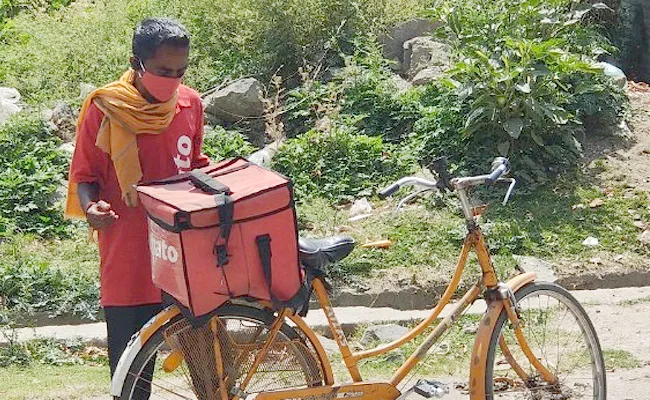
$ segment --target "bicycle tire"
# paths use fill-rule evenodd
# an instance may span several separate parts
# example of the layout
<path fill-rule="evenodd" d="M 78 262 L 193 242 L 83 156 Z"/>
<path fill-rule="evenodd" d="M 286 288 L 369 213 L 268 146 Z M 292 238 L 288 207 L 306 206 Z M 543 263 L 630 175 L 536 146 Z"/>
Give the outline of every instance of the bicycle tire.
<path fill-rule="evenodd" d="M 119 400 L 168 399 L 221 400 L 214 382 L 219 382 L 210 374 L 215 365 L 202 365 L 191 366 L 192 359 L 207 355 L 213 358 L 212 347 L 203 352 L 192 351 L 195 355 L 184 353 L 181 365 L 174 372 L 181 368 L 180 374 L 171 375 L 163 370 L 161 361 L 175 349 L 170 331 L 179 341 L 185 335 L 193 331 L 188 320 L 179 314 L 157 330 L 143 346 L 130 367 Z M 273 345 L 247 387 L 247 394 L 293 388 L 320 386 L 324 384 L 323 369 L 318 357 L 303 333 L 284 323 Z M 239 352 L 242 356 L 239 364 L 235 363 L 233 349 L 224 348 L 224 363 L 228 378 L 234 384 L 228 386 L 228 393 L 248 371 L 254 356 L 244 354 L 242 350 L 250 351 L 252 355 L 265 342 L 263 333 L 256 333 L 254 341 L 251 329 L 257 332 L 266 332 L 276 318 L 271 311 L 243 305 L 226 304 L 219 309 L 216 315 L 235 346 L 240 346 Z M 156 365 L 150 380 L 146 368 Z M 223 347 L 223 333 L 220 329 L 219 340 Z M 207 323 L 201 332 L 211 332 Z M 198 376 L 207 374 L 211 376 L 203 380 Z M 204 357 L 202 361 L 210 359 Z"/>
<path fill-rule="evenodd" d="M 515 297 L 520 307 L 525 337 L 538 360 L 559 378 L 558 383 L 553 386 L 542 379 L 517 345 L 505 309 L 501 313 L 492 333 L 488 350 L 485 390 L 487 400 L 528 399 L 540 400 L 553 399 L 587 399 L 606 400 L 606 382 L 604 361 L 599 341 L 592 323 L 584 309 L 576 299 L 565 289 L 553 283 L 540 282 L 527 285 L 515 293 Z M 509 350 L 530 379 L 525 383 L 507 361 L 499 343 L 502 335 Z M 540 340 L 545 347 L 549 336 L 553 333 L 549 327 L 549 322 L 556 325 L 551 326 L 557 333 L 557 347 L 542 349 L 538 348 Z M 591 371 L 584 365 L 565 365 L 560 363 L 560 356 L 565 356 L 571 361 L 588 363 Z M 574 377 L 564 376 L 564 372 L 580 374 Z M 545 310 L 543 306 L 542 296 L 546 297 Z M 574 344 L 578 346 L 576 350 L 567 347 Z M 543 331 L 539 326 L 538 322 L 544 324 Z M 582 338 L 583 342 L 576 341 L 575 338 Z M 574 319 L 567 319 L 569 313 Z M 563 316 L 560 308 L 565 308 Z M 575 326 L 568 326 L 572 321 Z"/>

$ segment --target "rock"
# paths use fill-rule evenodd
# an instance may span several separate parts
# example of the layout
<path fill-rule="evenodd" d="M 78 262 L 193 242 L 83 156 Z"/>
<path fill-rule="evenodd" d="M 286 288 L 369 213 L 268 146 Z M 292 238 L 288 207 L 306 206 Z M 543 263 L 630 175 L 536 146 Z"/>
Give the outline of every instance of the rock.
<path fill-rule="evenodd" d="M 624 72 L 619 68 L 611 64 L 605 62 L 596 63 L 598 67 L 603 69 L 603 73 L 614 81 L 614 83 L 622 89 L 627 88 L 627 78 Z"/>
<path fill-rule="evenodd" d="M 517 262 L 520 268 L 527 272 L 536 272 L 539 281 L 555 282 L 557 278 L 554 273 L 551 263 L 534 257 L 529 256 L 513 255 L 513 257 Z"/>
<path fill-rule="evenodd" d="M 79 85 L 80 91 L 80 98 L 85 100 L 87 96 L 97 88 L 95 85 L 88 83 L 82 83 Z"/>
<path fill-rule="evenodd" d="M 434 354 L 439 355 L 443 354 L 448 354 L 450 349 L 448 343 L 446 342 L 442 342 L 433 346 L 428 352 L 428 354 Z"/>
<path fill-rule="evenodd" d="M 426 68 L 432 68 L 431 73 L 436 72 L 441 73 L 450 67 L 450 52 L 449 48 L 446 44 L 435 41 L 429 37 L 416 37 L 409 40 L 404 43 L 404 59 L 402 69 L 403 74 L 412 80 L 418 73 Z"/>
<path fill-rule="evenodd" d="M 589 206 L 592 208 L 596 208 L 601 206 L 605 204 L 605 203 L 602 199 L 598 198 L 597 198 L 590 202 Z"/>
<path fill-rule="evenodd" d="M 633 222 L 633 225 L 639 229 L 644 230 L 646 229 L 646 224 L 643 222 L 638 220 Z"/>
<path fill-rule="evenodd" d="M 401 64 L 404 60 L 403 46 L 406 41 L 419 36 L 423 36 L 430 33 L 441 25 L 439 22 L 435 22 L 424 18 L 416 18 L 402 23 L 394 27 L 388 34 L 382 35 L 378 38 L 383 47 L 383 53 L 386 58 L 398 61 L 398 64 L 394 67 L 398 70 L 401 69 Z"/>
<path fill-rule="evenodd" d="M 0 87 L 0 124 L 1 124 L 7 121 L 11 115 L 15 114 L 21 111 L 21 108 L 19 104 L 20 98 L 20 94 L 15 88 Z"/>
<path fill-rule="evenodd" d="M 237 131 L 244 135 L 251 144 L 261 149 L 266 143 L 265 121 L 261 118 L 249 118 L 233 123 L 226 123 L 225 126 Z"/>
<path fill-rule="evenodd" d="M 645 230 L 639 235 L 638 239 L 642 244 L 646 245 L 650 245 L 650 230 Z"/>
<path fill-rule="evenodd" d="M 54 132 L 57 136 L 66 142 L 74 140 L 76 133 L 76 123 L 78 115 L 78 112 L 72 108 L 68 103 L 58 103 L 51 112 L 51 115 L 49 121 L 53 124 Z"/>
<path fill-rule="evenodd" d="M 362 214 L 367 214 L 372 211 L 372 207 L 368 200 L 364 196 L 364 198 L 356 200 L 351 207 L 349 211 L 350 218 Z"/>
<path fill-rule="evenodd" d="M 261 117 L 264 111 L 263 98 L 263 88 L 259 81 L 253 78 L 246 78 L 237 81 L 223 88 L 208 96 L 204 100 L 204 105 L 206 113 L 211 114 L 227 122 L 236 122 L 248 117 Z"/>
<path fill-rule="evenodd" d="M 599 240 L 596 238 L 589 236 L 582 242 L 583 245 L 589 247 L 594 247 L 599 245 Z"/>
<path fill-rule="evenodd" d="M 426 68 L 417 73 L 412 80 L 412 84 L 415 86 L 420 86 L 436 80 L 444 73 L 444 69 L 436 67 L 429 67 L 431 68 Z"/>
<path fill-rule="evenodd" d="M 322 345 L 327 355 L 340 354 L 340 350 L 336 341 L 317 334 L 316 336 Z"/>
<path fill-rule="evenodd" d="M 462 329 L 462 333 L 467 334 L 473 335 L 477 333 L 478 329 L 479 328 L 475 325 L 471 324 L 467 325 L 464 325 Z"/>
<path fill-rule="evenodd" d="M 396 349 L 386 354 L 384 358 L 386 362 L 397 364 L 403 364 L 406 360 L 406 358 L 401 349 Z"/>
<path fill-rule="evenodd" d="M 369 327 L 364 333 L 360 341 L 363 346 L 371 345 L 374 341 L 385 342 L 391 342 L 398 339 L 407 333 L 409 330 L 402 326 L 394 324 L 388 324 L 386 325 L 378 325 Z"/>
<path fill-rule="evenodd" d="M 613 257 L 613 259 L 614 261 L 619 262 L 623 260 L 624 256 L 625 255 L 619 254 Z"/>
<path fill-rule="evenodd" d="M 589 261 L 593 264 L 599 265 L 602 264 L 602 259 L 599 257 L 593 257 L 595 258 L 591 258 Z"/>
<path fill-rule="evenodd" d="M 394 83 L 397 89 L 398 93 L 402 93 L 410 89 L 413 85 L 409 82 L 398 75 L 392 75 L 391 79 Z"/>

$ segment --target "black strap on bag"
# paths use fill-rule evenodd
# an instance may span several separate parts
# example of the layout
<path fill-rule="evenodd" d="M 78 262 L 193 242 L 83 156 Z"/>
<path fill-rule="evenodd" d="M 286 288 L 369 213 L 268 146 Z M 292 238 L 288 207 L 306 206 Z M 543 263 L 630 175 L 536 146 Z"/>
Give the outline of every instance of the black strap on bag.
<path fill-rule="evenodd" d="M 271 239 L 269 235 L 262 235 L 255 238 L 262 266 L 263 271 L 268 288 L 270 294 L 272 298 L 274 297 L 271 290 L 272 284 L 272 278 L 271 259 L 272 255 L 271 250 Z"/>
<path fill-rule="evenodd" d="M 285 308 L 290 308 L 300 313 L 305 315 L 308 309 L 308 305 L 310 293 L 309 289 L 306 285 L 302 285 L 298 292 L 293 298 L 287 301 L 281 301 L 275 296 L 272 290 L 272 271 L 271 267 L 272 263 L 271 238 L 268 234 L 256 237 L 256 242 L 261 262 L 264 275 L 269 291 L 271 301 L 276 309 Z"/>
<path fill-rule="evenodd" d="M 233 222 L 234 204 L 229 195 L 232 193 L 228 187 L 215 179 L 201 170 L 195 169 L 190 174 L 190 181 L 198 188 L 207 193 L 214 195 L 215 202 L 218 208 L 220 233 L 225 243 L 222 245 L 215 245 L 214 253 L 217 257 L 217 263 L 220 267 L 228 263 L 227 245 Z"/>

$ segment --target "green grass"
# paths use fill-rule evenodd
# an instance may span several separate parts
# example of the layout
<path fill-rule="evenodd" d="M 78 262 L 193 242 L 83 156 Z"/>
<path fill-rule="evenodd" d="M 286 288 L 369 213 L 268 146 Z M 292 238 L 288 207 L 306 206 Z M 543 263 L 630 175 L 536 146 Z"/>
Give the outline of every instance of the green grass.
<path fill-rule="evenodd" d="M 52 366 L 35 364 L 29 367 L 14 367 L 0 368 L 0 398 L 7 400 L 78 400 L 86 399 L 101 395 L 107 398 L 110 380 L 108 366 L 75 365 L 69 366 Z"/>
<path fill-rule="evenodd" d="M 502 250 L 516 254 L 525 254 L 556 260 L 566 257 L 573 258 L 585 258 L 602 251 L 618 254 L 627 251 L 646 256 L 650 254 L 647 248 L 639 246 L 637 238 L 639 231 L 633 224 L 632 214 L 639 214 L 643 220 L 650 220 L 650 211 L 647 207 L 648 197 L 646 193 L 641 191 L 632 191 L 623 187 L 616 187 L 608 193 L 594 185 L 588 177 L 579 175 L 562 178 L 553 185 L 537 189 L 527 194 L 516 195 L 508 206 L 497 205 L 491 208 L 488 215 L 489 220 L 495 224 L 489 232 L 489 243 L 494 252 Z M 600 245 L 596 248 L 589 248 L 581 244 L 589 235 L 599 239 Z M 604 200 L 604 205 L 596 208 L 589 207 L 590 202 L 597 198 Z M 581 204 L 584 208 L 572 208 Z"/>
<path fill-rule="evenodd" d="M 586 270 L 591 267 L 586 261 L 595 256 L 613 257 L 618 254 L 630 254 L 632 260 L 647 260 L 650 250 L 638 243 L 639 230 L 633 224 L 632 214 L 639 214 L 644 221 L 650 220 L 647 193 L 617 187 L 606 194 L 581 174 L 558 180 L 554 185 L 538 188 L 527 193 L 520 186 L 507 206 L 500 205 L 502 190 L 481 193 L 482 198 L 489 201 L 491 205 L 482 223 L 491 251 L 495 256 L 495 264 L 503 280 L 512 272 L 514 263 L 511 255 L 532 255 L 561 265 L 574 260 L 584 262 Z M 453 272 L 465 232 L 464 224 L 453 199 L 439 201 L 429 198 L 397 215 L 392 212 L 397 201 L 374 201 L 374 216 L 361 221 L 349 222 L 346 207 L 334 208 L 321 200 L 299 205 L 300 225 L 305 235 L 318 236 L 346 233 L 353 236 L 360 243 L 389 238 L 394 244 L 388 249 L 357 249 L 332 271 L 339 276 L 370 276 L 397 268 L 404 268 L 418 275 L 424 272 L 449 277 Z M 600 244 L 593 249 L 581 244 L 588 236 L 598 237 Z M 596 208 L 589 207 L 589 203 L 596 198 L 604 199 L 604 205 Z M 644 268 L 644 262 L 627 267 Z M 581 203 L 585 208 L 574 207 Z M 477 272 L 476 265 L 470 271 Z"/>
<path fill-rule="evenodd" d="M 6 310 L 20 320 L 20 324 L 29 324 L 33 312 L 45 312 L 50 315 L 71 314 L 91 319 L 97 316 L 98 311 L 99 265 L 96 244 L 88 243 L 87 230 L 80 228 L 71 239 L 44 239 L 29 235 L 15 235 L 7 237 L 0 244 L 0 294 L 3 304 L 7 306 Z"/>
<path fill-rule="evenodd" d="M 605 364 L 607 369 L 630 369 L 639 368 L 642 366 L 642 362 L 636 357 L 628 351 L 616 349 L 608 349 L 603 351 L 603 355 L 605 360 Z"/>
<path fill-rule="evenodd" d="M 646 304 L 650 303 L 650 296 L 629 300 L 624 300 L 619 302 L 618 305 L 625 306 L 631 306 L 641 304 Z"/>
<path fill-rule="evenodd" d="M 0 265 L 4 262 L 18 262 L 25 259 L 37 264 L 45 264 L 50 267 L 66 271 L 72 271 L 81 272 L 97 278 L 99 274 L 99 257 L 97 244 L 88 240 L 88 233 L 85 223 L 73 232 L 74 233 L 70 239 L 45 239 L 32 235 L 14 235 L 0 242 Z"/>
<path fill-rule="evenodd" d="M 419 377 L 452 376 L 460 377 L 468 375 L 471 355 L 475 334 L 463 332 L 463 327 L 467 325 L 476 326 L 481 316 L 479 315 L 465 315 L 460 318 L 439 340 L 429 351 L 429 354 L 419 362 L 410 374 Z M 359 365 L 361 374 L 364 379 L 376 379 L 389 378 L 417 348 L 436 326 L 432 326 L 419 336 L 399 349 L 380 356 L 362 360 Z M 337 382 L 343 382 L 350 381 L 350 377 L 339 354 L 335 354 L 330 359 Z M 348 339 L 352 346 L 360 346 L 358 343 L 367 327 L 360 325 Z M 368 344 L 367 350 L 381 344 L 378 342 Z M 410 324 L 409 329 L 415 326 Z"/>
<path fill-rule="evenodd" d="M 30 104 L 48 103 L 63 100 L 79 103 L 79 85 L 84 82 L 99 85 L 115 80 L 127 68 L 133 30 L 137 22 L 146 17 L 172 17 L 184 23 L 192 35 L 191 65 L 186 76 L 186 82 L 202 92 L 225 81 L 253 75 L 265 80 L 282 66 L 285 76 L 293 75 L 304 60 L 317 64 L 328 45 L 351 41 L 353 37 L 383 28 L 397 21 L 409 18 L 425 7 L 413 0 L 377 1 L 285 0 L 274 2 L 262 0 L 166 0 L 156 1 L 140 0 L 86 1 L 82 0 L 56 11 L 47 12 L 23 13 L 8 21 L 0 33 L 0 79 L 4 86 L 16 87 Z M 338 58 L 338 47 L 327 54 L 328 60 Z"/>

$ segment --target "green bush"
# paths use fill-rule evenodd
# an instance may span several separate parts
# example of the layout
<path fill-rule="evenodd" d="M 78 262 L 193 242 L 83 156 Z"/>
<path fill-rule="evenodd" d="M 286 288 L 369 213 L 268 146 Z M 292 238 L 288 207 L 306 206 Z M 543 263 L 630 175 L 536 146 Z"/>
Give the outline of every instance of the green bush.
<path fill-rule="evenodd" d="M 0 33 L 0 83 L 17 88 L 29 103 L 78 98 L 80 83 L 104 84 L 117 78 L 127 67 L 133 28 L 142 17 L 165 16 L 176 18 L 185 24 L 192 35 L 191 65 L 185 78 L 189 84 L 203 91 L 225 80 L 253 74 L 267 79 L 281 67 L 282 75 L 291 76 L 305 61 L 315 64 L 337 62 L 339 49 L 351 41 L 356 34 L 384 29 L 388 24 L 412 15 L 423 7 L 414 0 L 395 0 L 388 2 L 380 0 L 282 0 L 269 2 L 264 0 L 163 0 L 154 2 L 146 0 L 115 0 L 96 2 L 73 2 L 70 6 L 51 12 L 23 13 L 8 21 Z"/>
<path fill-rule="evenodd" d="M 352 127 L 335 124 L 329 134 L 312 130 L 297 138 L 288 140 L 275 156 L 273 160 L 273 168 L 293 179 L 297 198 L 303 200 L 320 196 L 335 202 L 349 201 L 358 196 L 370 196 L 377 188 L 409 173 L 412 168 L 412 160 L 407 151 L 400 151 L 393 145 L 384 143 L 381 138 L 361 135 Z"/>
<path fill-rule="evenodd" d="M 97 351 L 96 348 L 91 351 L 87 351 L 87 347 L 80 341 L 66 341 L 49 338 L 36 339 L 25 342 L 10 341 L 7 346 L 0 347 L 0 367 L 7 367 L 13 365 L 28 366 L 35 362 L 41 364 L 53 366 L 74 365 L 108 365 L 108 357 L 106 351 Z"/>
<path fill-rule="evenodd" d="M 36 115 L 23 113 L 15 116 L 8 122 L 0 127 L 0 224 L 0 232 L 13 229 L 25 232 L 32 232 L 43 236 L 66 235 L 69 225 L 63 219 L 60 205 L 57 200 L 62 194 L 57 192 L 61 188 L 68 169 L 68 159 L 57 148 L 61 141 L 48 130 L 46 122 Z"/>
<path fill-rule="evenodd" d="M 345 57 L 346 67 L 335 73 L 330 82 L 326 83 L 309 80 L 302 85 L 290 91 L 286 102 L 287 114 L 285 122 L 290 137 L 303 133 L 312 128 L 318 119 L 335 114 L 355 120 L 355 126 L 364 134 L 371 136 L 380 136 L 391 142 L 399 142 L 411 132 L 412 125 L 420 116 L 419 90 L 408 90 L 400 91 L 389 67 L 389 60 L 384 59 L 379 46 L 366 38 L 355 43 L 355 55 Z"/>
<path fill-rule="evenodd" d="M 46 12 L 54 10 L 57 10 L 70 4 L 72 0 L 0 0 L 0 26 L 1 28 L 5 19 L 13 17 L 22 11 L 35 12 Z"/>
<path fill-rule="evenodd" d="M 229 131 L 219 126 L 214 128 L 206 129 L 204 135 L 203 152 L 207 155 L 214 161 L 218 161 L 222 159 L 240 156 L 247 157 L 256 150 L 255 146 L 251 145 L 243 135 L 236 131 Z"/>
<path fill-rule="evenodd" d="M 14 251 L 10 253 L 6 251 L 0 263 L 0 295 L 4 307 L 15 316 L 27 317 L 35 312 L 45 312 L 52 316 L 63 314 L 73 314 L 93 320 L 99 312 L 99 286 L 96 278 L 81 272 L 68 269 L 64 271 L 52 266 L 48 259 L 35 257 L 20 246 L 22 242 L 17 239 L 8 239 L 13 241 Z"/>
<path fill-rule="evenodd" d="M 582 137 L 584 122 L 598 115 L 609 124 L 617 122 L 623 114 L 625 101 L 622 91 L 606 81 L 592 60 L 609 46 L 607 39 L 583 22 L 589 13 L 603 8 L 598 5 L 585 5 L 565 0 L 540 1 L 534 0 L 450 0 L 438 10 L 438 17 L 446 22 L 446 32 L 454 47 L 458 61 L 443 81 L 434 97 L 450 109 L 443 110 L 434 105 L 416 125 L 415 135 L 425 163 L 436 156 L 449 155 L 470 172 L 484 171 L 491 158 L 498 155 L 510 156 L 515 171 L 525 180 L 540 182 L 562 170 L 574 166 L 582 148 L 576 137 Z M 591 28 L 593 44 L 583 43 L 583 33 Z"/>

